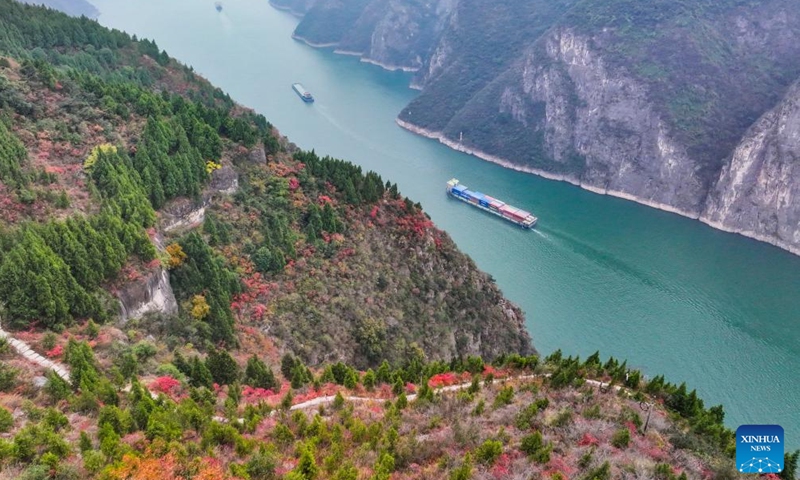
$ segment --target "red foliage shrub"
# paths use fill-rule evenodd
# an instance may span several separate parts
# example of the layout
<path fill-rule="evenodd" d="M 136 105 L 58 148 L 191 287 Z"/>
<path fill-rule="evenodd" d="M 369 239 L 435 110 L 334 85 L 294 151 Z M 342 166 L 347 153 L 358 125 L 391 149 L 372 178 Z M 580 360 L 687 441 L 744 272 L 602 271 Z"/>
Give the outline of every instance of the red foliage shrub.
<path fill-rule="evenodd" d="M 577 471 L 575 467 L 568 465 L 564 458 L 557 456 L 553 455 L 548 465 L 548 470 L 555 472 L 556 471 L 561 472 L 564 476 L 568 477 Z"/>
<path fill-rule="evenodd" d="M 149 387 L 151 391 L 154 391 L 159 393 L 170 394 L 174 393 L 181 385 L 179 381 L 170 376 L 163 376 L 158 378 L 151 383 Z"/>
<path fill-rule="evenodd" d="M 628 429 L 632 437 L 635 437 L 637 433 L 638 429 L 636 425 L 632 422 L 631 421 L 627 421 L 626 423 L 625 421 L 625 425 Z"/>
<path fill-rule="evenodd" d="M 578 443 L 579 446 L 585 446 L 589 445 L 598 446 L 599 444 L 599 440 L 595 437 L 589 433 L 587 432 L 588 433 L 584 433 L 583 437 L 581 439 Z"/>
<path fill-rule="evenodd" d="M 493 477 L 498 479 L 505 478 L 509 475 L 510 469 L 511 457 L 506 453 L 501 454 L 492 468 L 491 473 Z"/>
<path fill-rule="evenodd" d="M 437 374 L 431 377 L 429 381 L 429 386 L 432 388 L 436 388 L 453 385 L 460 381 L 456 374 L 451 372 L 445 372 L 447 373 Z"/>
<path fill-rule="evenodd" d="M 296 190 L 299 188 L 300 184 L 297 178 L 293 177 L 292 176 L 289 180 L 289 189 L 292 191 Z"/>
<path fill-rule="evenodd" d="M 48 351 L 47 351 L 45 355 L 49 358 L 51 358 L 60 357 L 63 353 L 63 346 L 61 345 L 57 345 L 52 349 Z"/>
<path fill-rule="evenodd" d="M 161 263 L 160 259 L 156 258 L 148 262 L 147 265 L 146 265 L 148 269 L 154 269 L 158 268 L 161 264 Z"/>
<path fill-rule="evenodd" d="M 266 306 L 262 304 L 257 304 L 253 309 L 253 311 L 251 315 L 251 318 L 255 320 L 262 320 L 267 310 Z"/>

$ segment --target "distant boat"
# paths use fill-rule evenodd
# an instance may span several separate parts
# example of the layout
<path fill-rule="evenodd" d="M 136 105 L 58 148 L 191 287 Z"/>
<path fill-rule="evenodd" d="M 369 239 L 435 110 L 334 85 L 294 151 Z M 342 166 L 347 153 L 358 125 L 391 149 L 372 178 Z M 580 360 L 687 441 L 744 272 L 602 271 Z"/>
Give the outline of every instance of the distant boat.
<path fill-rule="evenodd" d="M 220 2 L 215 2 L 215 7 L 218 12 L 221 12 L 222 10 L 222 3 Z"/>
<path fill-rule="evenodd" d="M 298 94 L 303 101 L 309 103 L 314 102 L 314 99 L 310 92 L 308 92 L 300 83 L 296 83 L 292 85 L 293 90 Z"/>

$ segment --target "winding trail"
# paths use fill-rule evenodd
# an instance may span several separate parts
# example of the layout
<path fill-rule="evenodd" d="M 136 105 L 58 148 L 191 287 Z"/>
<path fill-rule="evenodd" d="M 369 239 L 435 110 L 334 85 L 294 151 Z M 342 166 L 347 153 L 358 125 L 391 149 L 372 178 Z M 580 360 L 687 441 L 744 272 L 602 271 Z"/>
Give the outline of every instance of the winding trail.
<path fill-rule="evenodd" d="M 13 337 L 0 326 L 0 338 L 5 339 L 21 355 L 26 359 L 46 369 L 52 370 L 65 381 L 70 382 L 70 373 L 68 367 L 60 363 L 48 359 L 37 353 L 26 343 Z M 307 409 L 331 403 L 335 400 L 336 396 L 323 396 L 293 405 L 289 409 L 290 411 Z M 472 381 L 464 383 L 437 388 L 434 392 L 441 393 L 457 391 L 471 387 Z M 526 380 L 538 378 L 549 377 L 551 374 L 532 374 L 508 377 L 504 379 L 498 379 L 498 381 L 515 380 Z M 385 401 L 385 398 L 375 397 L 343 396 L 345 401 L 360 402 Z M 609 387 L 609 384 L 595 380 L 585 379 L 587 384 L 601 388 Z M 228 421 L 225 417 L 213 416 L 212 420 L 224 423 Z M 409 401 L 416 400 L 417 393 L 407 395 Z M 145 387 L 154 399 L 159 395 Z M 618 385 L 613 385 L 614 390 L 619 391 L 622 387 Z M 238 418 L 239 423 L 245 422 L 243 418 Z M 274 415 L 278 410 L 273 410 L 269 415 Z M 122 391 L 129 391 L 129 386 Z"/>
<path fill-rule="evenodd" d="M 15 349 L 19 354 L 29 361 L 42 367 L 53 371 L 60 377 L 69 383 L 70 381 L 70 372 L 67 366 L 53 361 L 46 358 L 36 352 L 26 343 L 13 337 L 7 332 L 0 327 L 0 338 L 6 339 L 11 347 Z"/>
<path fill-rule="evenodd" d="M 328 404 L 335 400 L 336 396 L 326 396 L 313 399 L 293 405 L 289 409 L 290 411 L 295 410 L 300 410 Z M 510 380 L 526 380 L 538 378 L 545 378 L 550 376 L 550 374 L 534 374 L 528 375 L 513 376 L 499 379 L 496 379 L 500 382 Z M 451 392 L 465 389 L 471 386 L 472 382 L 469 382 L 460 384 L 442 387 L 434 390 L 437 393 Z M 372 397 L 344 396 L 344 400 L 354 402 L 383 401 L 388 400 L 384 398 Z M 586 384 L 602 388 L 607 388 L 610 384 L 595 380 L 585 379 Z M 416 399 L 417 394 L 408 394 L 407 399 L 411 401 Z M 614 391 L 618 391 L 623 387 L 619 385 L 613 385 Z"/>

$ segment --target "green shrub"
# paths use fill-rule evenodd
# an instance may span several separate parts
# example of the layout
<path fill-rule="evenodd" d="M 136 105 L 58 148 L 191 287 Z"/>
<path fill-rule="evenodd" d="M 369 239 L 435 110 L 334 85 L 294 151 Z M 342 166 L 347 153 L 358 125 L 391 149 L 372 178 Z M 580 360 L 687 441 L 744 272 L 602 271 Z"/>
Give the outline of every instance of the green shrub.
<path fill-rule="evenodd" d="M 494 400 L 493 407 L 494 409 L 509 405 L 513 402 L 514 394 L 514 390 L 513 386 L 509 385 L 500 390 Z"/>
<path fill-rule="evenodd" d="M 139 362 L 143 362 L 157 354 L 157 350 L 155 346 L 151 343 L 147 341 L 141 341 L 132 347 L 132 351 L 135 356 Z"/>
<path fill-rule="evenodd" d="M 465 458 L 461 465 L 452 471 L 449 478 L 451 480 L 469 480 L 472 476 L 472 456 L 468 453 Z"/>
<path fill-rule="evenodd" d="M 42 341 L 42 349 L 46 351 L 52 350 L 56 345 L 57 340 L 57 336 L 53 331 L 49 331 L 44 334 Z"/>
<path fill-rule="evenodd" d="M 523 430 L 533 427 L 534 420 L 538 414 L 549 406 L 549 400 L 546 398 L 541 398 L 532 403 L 519 412 L 515 419 L 515 425 L 518 429 Z"/>
<path fill-rule="evenodd" d="M 263 449 L 261 449 L 251 457 L 249 461 L 245 464 L 247 474 L 248 474 L 251 480 L 266 480 L 274 477 L 276 468 L 276 460 L 274 455 Z"/>
<path fill-rule="evenodd" d="M 522 438 L 520 449 L 522 451 L 533 461 L 540 464 L 544 464 L 550 462 L 550 454 L 552 450 L 552 445 L 545 443 L 540 432 L 537 431 Z"/>
<path fill-rule="evenodd" d="M 105 457 L 102 452 L 95 450 L 88 450 L 83 453 L 83 463 L 84 467 L 89 473 L 94 474 L 98 473 L 103 467 L 105 463 Z"/>
<path fill-rule="evenodd" d="M 14 425 L 14 420 L 12 414 L 6 408 L 0 407 L 0 432 L 4 433 L 9 431 Z"/>
<path fill-rule="evenodd" d="M 502 452 L 502 444 L 500 441 L 488 439 L 476 449 L 474 453 L 476 461 L 485 465 L 493 465 Z"/>
<path fill-rule="evenodd" d="M 573 412 L 569 407 L 565 407 L 555 416 L 551 422 L 552 427 L 563 427 L 569 425 L 572 421 L 573 416 Z"/>
<path fill-rule="evenodd" d="M 90 436 L 85 431 L 81 431 L 79 439 L 79 450 L 82 452 L 86 452 L 93 449 L 93 444 Z"/>
<path fill-rule="evenodd" d="M 476 405 L 472 412 L 473 417 L 474 416 L 480 416 L 484 413 L 485 409 L 485 402 L 482 398 Z"/>
<path fill-rule="evenodd" d="M 582 415 L 584 418 L 591 419 L 597 419 L 602 418 L 602 414 L 599 405 L 596 404 L 583 410 Z"/>
<path fill-rule="evenodd" d="M 99 334 L 99 328 L 97 324 L 92 320 L 94 319 L 89 319 L 86 325 L 86 332 L 87 336 L 91 339 L 96 339 Z M 67 205 L 62 208 L 66 208 Z"/>
<path fill-rule="evenodd" d="M 18 369 L 9 366 L 3 362 L 0 362 L 0 390 L 5 392 L 10 390 L 16 383 L 16 379 L 19 372 Z"/>
<path fill-rule="evenodd" d="M 584 469 L 588 468 L 591 464 L 593 459 L 593 455 L 594 449 L 586 451 L 581 457 L 578 462 L 579 468 Z"/>
<path fill-rule="evenodd" d="M 631 440 L 631 437 L 629 429 L 624 427 L 616 431 L 612 437 L 611 444 L 616 447 L 622 449 L 627 448 Z"/>
<path fill-rule="evenodd" d="M 365 374 L 363 378 L 362 382 L 365 388 L 369 391 L 373 390 L 377 382 L 376 376 L 373 370 L 369 369 Z"/>
<path fill-rule="evenodd" d="M 220 445 L 235 446 L 242 436 L 238 432 L 233 426 L 216 422 L 211 422 L 204 432 L 202 443 L 204 447 Z"/>
<path fill-rule="evenodd" d="M 607 460 L 600 466 L 590 471 L 580 479 L 583 480 L 611 480 L 611 470 L 610 465 Z"/>

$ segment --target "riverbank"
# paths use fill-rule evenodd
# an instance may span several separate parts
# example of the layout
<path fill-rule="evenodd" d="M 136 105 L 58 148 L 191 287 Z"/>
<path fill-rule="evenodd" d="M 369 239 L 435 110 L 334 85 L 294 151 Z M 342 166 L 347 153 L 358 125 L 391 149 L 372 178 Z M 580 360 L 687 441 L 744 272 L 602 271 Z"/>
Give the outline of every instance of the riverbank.
<path fill-rule="evenodd" d="M 336 49 L 340 42 L 320 43 L 316 43 L 294 33 L 293 32 L 292 38 L 314 48 L 334 48 L 333 53 L 341 55 L 359 57 L 360 62 L 378 66 L 387 71 L 400 71 L 412 73 L 418 71 L 419 68 L 388 64 L 366 57 L 364 53 L 355 51 Z"/>
<path fill-rule="evenodd" d="M 304 13 L 295 11 L 290 7 L 275 4 L 274 2 L 270 0 L 269 5 L 274 8 L 281 11 L 287 12 L 296 17 L 301 18 L 304 16 Z"/>
<path fill-rule="evenodd" d="M 305 38 L 300 36 L 293 33 L 291 36 L 292 39 L 302 42 L 311 47 L 318 48 L 329 48 L 337 46 L 339 42 L 323 43 L 315 43 Z"/>
<path fill-rule="evenodd" d="M 800 256 L 800 249 L 774 238 L 739 229 L 733 229 L 719 222 L 716 222 L 695 213 L 679 209 L 669 205 L 644 199 L 628 193 L 601 188 L 584 183 L 577 179 L 560 174 L 515 164 L 503 158 L 475 149 L 465 146 L 448 138 L 443 133 L 428 130 L 397 118 L 396 122 L 399 126 L 411 132 L 427 138 L 434 139 L 450 148 L 499 165 L 512 170 L 535 175 L 551 180 L 562 181 L 600 195 L 606 195 L 638 203 L 653 208 L 683 216 L 700 222 L 712 228 L 726 232 L 740 235 L 754 240 L 764 242 L 791 253 Z"/>

